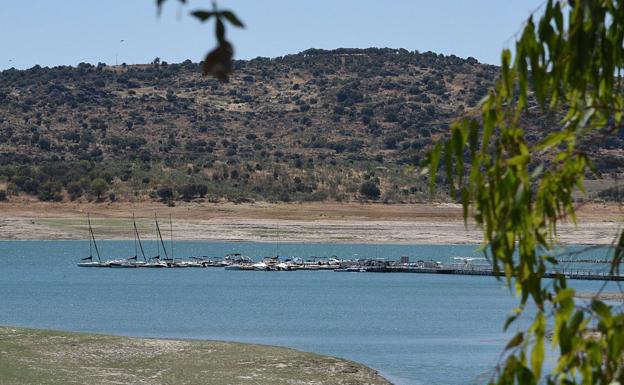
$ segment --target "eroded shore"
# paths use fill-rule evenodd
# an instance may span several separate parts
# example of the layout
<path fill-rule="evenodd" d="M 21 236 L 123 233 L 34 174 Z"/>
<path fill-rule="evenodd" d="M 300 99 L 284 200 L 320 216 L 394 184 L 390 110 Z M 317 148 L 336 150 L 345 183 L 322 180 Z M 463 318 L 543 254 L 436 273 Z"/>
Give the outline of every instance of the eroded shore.
<path fill-rule="evenodd" d="M 454 204 L 427 204 L 395 205 L 348 203 L 324 203 L 286 204 L 252 203 L 241 204 L 225 203 L 179 203 L 173 209 L 156 202 L 99 204 L 85 203 L 76 204 L 61 203 L 21 202 L 0 204 L 0 240 L 36 240 L 85 239 L 87 233 L 86 214 L 90 212 L 95 233 L 99 239 L 132 239 L 132 213 L 136 216 L 140 232 L 148 239 L 154 237 L 154 214 L 167 224 L 171 214 L 176 240 L 232 241 L 281 242 L 448 244 L 481 243 L 481 231 L 471 223 L 464 225 L 461 208 Z M 590 204 L 578 208 L 578 224 L 562 221 L 558 234 L 560 242 L 571 244 L 610 244 L 624 223 L 624 209 L 616 204 Z"/>

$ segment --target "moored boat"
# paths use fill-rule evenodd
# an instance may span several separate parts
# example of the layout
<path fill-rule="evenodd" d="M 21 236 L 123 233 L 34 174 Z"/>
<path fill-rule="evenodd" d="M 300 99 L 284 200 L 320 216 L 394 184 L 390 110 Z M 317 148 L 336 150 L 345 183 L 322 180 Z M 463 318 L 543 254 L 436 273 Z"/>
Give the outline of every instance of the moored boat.
<path fill-rule="evenodd" d="M 259 262 L 252 265 L 253 269 L 253 270 L 260 271 L 267 271 L 268 269 L 268 265 L 264 262 Z"/>
<path fill-rule="evenodd" d="M 106 267 L 106 263 L 101 261 L 94 261 L 92 256 L 84 258 L 80 260 L 82 261 L 77 263 L 77 266 L 82 267 Z"/>
<path fill-rule="evenodd" d="M 146 263 L 141 266 L 141 267 L 150 268 L 164 268 L 168 267 L 167 263 L 164 261 L 160 260 L 160 256 L 156 256 L 148 259 Z"/>
<path fill-rule="evenodd" d="M 108 262 L 103 262 L 101 259 L 98 247 L 94 237 L 94 235 L 90 220 L 90 215 L 87 213 L 89 237 L 88 235 L 90 249 L 89 256 L 81 259 L 77 264 L 78 267 L 108 267 Z M 97 261 L 93 258 L 93 248 L 96 251 Z"/>
<path fill-rule="evenodd" d="M 130 258 L 134 258 L 132 257 L 125 259 L 117 259 L 108 261 L 108 267 L 113 268 L 133 268 L 138 267 L 132 263 L 130 259 Z"/>

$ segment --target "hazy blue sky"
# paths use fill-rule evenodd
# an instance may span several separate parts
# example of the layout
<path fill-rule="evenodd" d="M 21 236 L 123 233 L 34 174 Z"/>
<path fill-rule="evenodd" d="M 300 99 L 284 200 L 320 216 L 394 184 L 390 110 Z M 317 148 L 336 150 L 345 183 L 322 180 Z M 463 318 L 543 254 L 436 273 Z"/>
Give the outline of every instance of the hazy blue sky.
<path fill-rule="evenodd" d="M 389 47 L 474 57 L 483 62 L 499 65 L 499 50 L 511 44 L 508 38 L 518 31 L 522 23 L 543 0 L 332 0 L 221 0 L 218 5 L 235 11 L 248 27 L 242 31 L 228 30 L 229 39 L 235 46 L 237 58 L 271 57 L 294 53 L 310 48 L 367 47 Z M 6 0 L 0 6 L 0 68 L 28 68 L 34 66 L 75 65 L 81 62 L 114 64 L 117 53 L 119 63 L 146 63 L 157 57 L 170 62 L 178 62 L 188 59 L 199 61 L 214 43 L 213 24 L 203 25 L 188 15 L 191 10 L 210 7 L 210 0 L 189 0 L 189 5 L 182 7 L 174 0 L 169 0 L 158 18 L 154 0 Z"/>

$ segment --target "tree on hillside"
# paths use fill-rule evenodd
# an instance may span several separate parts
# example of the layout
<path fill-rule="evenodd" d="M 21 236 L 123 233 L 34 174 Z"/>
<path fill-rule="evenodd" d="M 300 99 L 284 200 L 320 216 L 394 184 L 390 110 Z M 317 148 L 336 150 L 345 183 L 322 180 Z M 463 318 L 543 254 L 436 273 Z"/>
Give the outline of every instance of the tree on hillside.
<path fill-rule="evenodd" d="M 70 200 L 73 201 L 80 197 L 82 194 L 82 187 L 80 183 L 78 182 L 71 182 L 67 187 L 67 191 L 69 195 Z"/>
<path fill-rule="evenodd" d="M 583 190 L 584 177 L 594 171 L 587 144 L 596 141 L 607 141 L 623 128 L 624 90 L 621 74 L 624 69 L 624 3 L 613 0 L 550 0 L 544 6 L 540 18 L 529 17 L 517 39 L 514 58 L 508 49 L 503 51 L 500 79 L 482 102 L 479 118 L 467 118 L 453 125 L 449 140 L 436 146 L 430 154 L 430 181 L 433 190 L 439 162 L 443 160 L 452 195 L 462 202 L 465 220 L 472 211 L 475 222 L 483 229 L 485 254 L 491 261 L 495 270 L 504 273 L 506 283 L 515 289 L 521 303 L 505 323 L 505 329 L 522 315 L 530 301 L 535 305 L 535 315 L 529 328 L 517 334 L 509 341 L 493 382 L 500 384 L 624 384 L 624 314 L 621 307 L 613 307 L 595 298 L 587 305 L 574 303 L 575 290 L 569 287 L 564 275 L 549 283 L 543 280 L 546 271 L 557 266 L 557 260 L 552 251 L 556 244 L 557 225 L 564 219 L 576 222 L 573 192 Z M 521 119 L 535 103 L 543 113 L 564 117 L 537 143 L 531 145 Z M 552 345 L 558 356 L 553 372 L 542 377 L 548 325 L 552 325 Z M 617 273 L 624 254 L 624 231 L 614 240 L 610 252 L 611 272 Z M 548 158 L 549 165 L 539 161 Z"/>
<path fill-rule="evenodd" d="M 188 183 L 178 187 L 178 191 L 184 200 L 190 200 L 197 195 L 198 195 L 198 192 L 197 185 L 192 183 Z"/>
<path fill-rule="evenodd" d="M 157 191 L 157 195 L 160 197 L 163 202 L 169 203 L 172 201 L 173 197 L 173 189 L 169 186 L 160 186 Z"/>
<path fill-rule="evenodd" d="M 206 195 L 208 191 L 208 186 L 204 184 L 198 184 L 197 186 L 196 184 L 197 193 L 199 194 L 200 198 L 204 198 Z"/>
<path fill-rule="evenodd" d="M 91 193 L 97 197 L 97 201 L 101 199 L 101 195 L 107 191 L 108 189 L 108 185 L 106 181 L 101 178 L 97 178 L 92 181 L 91 186 Z"/>
<path fill-rule="evenodd" d="M 368 181 L 363 182 L 360 187 L 360 195 L 366 199 L 370 199 L 375 200 L 379 199 L 381 192 L 377 184 L 370 180 L 366 180 Z"/>

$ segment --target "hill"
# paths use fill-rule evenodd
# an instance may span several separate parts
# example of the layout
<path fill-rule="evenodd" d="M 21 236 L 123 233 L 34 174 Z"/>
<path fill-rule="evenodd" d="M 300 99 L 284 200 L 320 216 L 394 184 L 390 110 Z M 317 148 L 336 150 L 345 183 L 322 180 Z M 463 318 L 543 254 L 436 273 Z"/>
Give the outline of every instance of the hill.
<path fill-rule="evenodd" d="M 200 75 L 199 64 L 188 61 L 171 65 L 158 59 L 148 65 L 116 66 L 80 64 L 76 67 L 34 68 L 27 70 L 4 70 L 0 75 L 0 176 L 9 195 L 33 195 L 42 200 L 171 200 L 179 199 L 297 201 L 379 199 L 388 202 L 413 202 L 427 199 L 427 180 L 413 171 L 429 147 L 447 133 L 449 123 L 474 108 L 496 79 L 498 67 L 478 63 L 475 59 L 391 49 L 366 49 L 312 50 L 276 58 L 259 58 L 235 63 L 236 72 L 228 85 Z M 624 143 L 624 134 L 597 152 L 599 169 L 606 172 L 619 172 L 623 163 L 618 150 Z M 527 120 L 537 136 L 554 122 L 552 118 L 528 115 Z"/>

